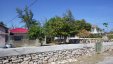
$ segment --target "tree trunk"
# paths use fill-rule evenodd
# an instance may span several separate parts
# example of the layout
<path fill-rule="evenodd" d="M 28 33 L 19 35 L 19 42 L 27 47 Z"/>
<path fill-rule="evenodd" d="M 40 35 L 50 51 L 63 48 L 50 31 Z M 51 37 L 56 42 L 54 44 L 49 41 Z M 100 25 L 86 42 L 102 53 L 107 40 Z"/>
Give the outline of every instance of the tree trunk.
<path fill-rule="evenodd" d="M 44 44 L 48 44 L 46 42 L 46 35 L 44 39 Z"/>
<path fill-rule="evenodd" d="M 64 36 L 64 43 L 67 43 L 67 36 Z"/>
<path fill-rule="evenodd" d="M 60 36 L 59 42 L 58 40 L 59 43 L 57 44 L 62 43 L 62 39 L 61 38 L 63 36 Z"/>

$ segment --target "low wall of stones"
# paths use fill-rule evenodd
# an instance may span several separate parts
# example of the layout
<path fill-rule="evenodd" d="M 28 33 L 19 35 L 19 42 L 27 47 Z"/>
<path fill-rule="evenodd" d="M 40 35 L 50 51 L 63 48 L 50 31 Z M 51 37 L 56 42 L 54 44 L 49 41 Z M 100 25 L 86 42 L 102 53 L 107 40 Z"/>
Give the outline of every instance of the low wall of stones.
<path fill-rule="evenodd" d="M 11 45 L 12 43 L 14 47 L 25 47 L 36 46 L 34 47 L 39 46 L 40 46 L 39 40 L 35 39 L 37 40 L 32 40 L 22 39 L 24 40 L 17 41 L 11 40 Z"/>
<path fill-rule="evenodd" d="M 91 56 L 89 55 L 95 54 L 95 44 L 91 43 L 93 44 L 76 44 L 60 45 L 48 46 L 29 48 L 24 48 L 26 47 L 22 48 L 18 48 L 4 49 L 0 49 L 0 64 L 61 64 L 65 62 L 73 62 L 77 60 L 75 59 L 81 56 L 86 55 Z"/>
<path fill-rule="evenodd" d="M 113 42 L 105 42 L 103 43 L 102 52 L 110 51 L 113 51 Z"/>

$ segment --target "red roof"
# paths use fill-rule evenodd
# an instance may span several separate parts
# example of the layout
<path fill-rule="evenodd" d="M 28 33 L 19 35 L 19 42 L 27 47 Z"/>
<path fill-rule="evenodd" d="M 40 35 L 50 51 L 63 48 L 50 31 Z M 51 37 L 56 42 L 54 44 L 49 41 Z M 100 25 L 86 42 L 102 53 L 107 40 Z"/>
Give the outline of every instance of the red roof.
<path fill-rule="evenodd" d="M 11 29 L 10 32 L 13 33 L 27 33 L 29 31 L 27 29 L 23 28 L 13 28 L 15 29 Z"/>

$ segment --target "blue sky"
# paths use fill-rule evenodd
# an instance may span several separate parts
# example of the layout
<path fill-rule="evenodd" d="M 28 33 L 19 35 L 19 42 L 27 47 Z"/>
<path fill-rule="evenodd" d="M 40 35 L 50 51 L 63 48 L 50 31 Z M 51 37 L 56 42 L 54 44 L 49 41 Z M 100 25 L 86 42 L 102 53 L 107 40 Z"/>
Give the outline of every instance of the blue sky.
<path fill-rule="evenodd" d="M 88 22 L 92 24 L 97 25 L 102 28 L 104 28 L 103 24 L 101 23 L 108 22 L 109 26 L 109 30 L 113 29 L 113 4 L 113 0 L 37 0 L 37 2 L 31 7 L 30 8 L 34 14 L 34 19 L 38 20 L 42 23 L 46 22 L 45 21 L 45 19 L 47 19 L 57 15 L 58 16 L 62 16 L 66 11 L 66 10 L 70 9 L 72 12 L 75 18 L 75 19 L 79 20 L 77 19 L 84 19 Z M 4 21 L 5 24 L 9 27 L 11 27 L 13 25 L 17 27 L 20 27 L 24 25 L 21 22 L 20 24 L 21 20 L 21 19 L 17 18 L 19 17 L 15 18 L 13 21 L 9 21 L 12 19 L 17 15 L 16 10 L 16 8 L 20 8 L 22 9 L 26 6 L 24 5 L 29 5 L 34 1 L 36 0 L 0 0 L 0 21 Z"/>

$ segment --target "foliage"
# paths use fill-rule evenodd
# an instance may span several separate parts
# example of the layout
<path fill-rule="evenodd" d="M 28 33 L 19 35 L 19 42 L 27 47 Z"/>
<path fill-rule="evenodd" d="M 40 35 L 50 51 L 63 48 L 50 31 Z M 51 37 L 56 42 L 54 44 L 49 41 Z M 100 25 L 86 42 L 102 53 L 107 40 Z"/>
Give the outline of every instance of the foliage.
<path fill-rule="evenodd" d="M 34 25 L 29 29 L 28 36 L 29 34 L 29 39 L 37 39 L 38 38 L 40 42 L 41 44 L 44 39 L 44 35 L 45 36 L 43 32 L 43 28 L 39 26 L 35 25 Z"/>
<path fill-rule="evenodd" d="M 61 19 L 60 17 L 54 17 L 50 19 L 45 23 L 45 25 L 44 26 L 46 35 L 49 36 L 54 36 L 58 33 L 56 32 L 58 29 L 59 28 L 63 25 L 59 25 L 62 24 L 58 22 L 62 20 Z"/>
<path fill-rule="evenodd" d="M 42 43 L 42 41 L 43 41 L 45 37 L 45 33 L 42 31 L 44 30 L 43 27 L 40 27 L 40 30 L 38 36 L 39 41 Z"/>
<path fill-rule="evenodd" d="M 90 34 L 89 38 L 102 38 L 102 35 L 98 34 Z"/>
<path fill-rule="evenodd" d="M 75 21 L 72 14 L 70 10 L 66 12 L 64 16 L 65 17 L 58 17 L 58 16 L 51 18 L 46 22 L 44 28 L 45 26 L 46 35 L 49 36 L 54 37 L 52 36 L 56 37 L 54 36 L 62 37 L 63 36 L 66 40 L 67 36 L 68 36 L 73 33 L 75 33 L 75 31 L 74 26 L 73 26 Z"/>
<path fill-rule="evenodd" d="M 102 24 L 106 27 L 108 27 L 108 23 L 104 23 Z"/>
<path fill-rule="evenodd" d="M 71 35 L 69 36 L 77 34 L 78 31 L 75 26 L 75 20 L 73 15 L 71 11 L 69 9 L 65 14 L 63 18 L 63 20 L 66 24 L 68 28 L 67 29 L 68 35 Z"/>
<path fill-rule="evenodd" d="M 91 29 L 91 24 L 86 22 L 83 18 L 82 20 L 76 20 L 75 24 L 75 28 L 76 27 L 78 31 L 80 31 L 84 29 L 88 31 L 92 30 Z"/>
<path fill-rule="evenodd" d="M 35 25 L 37 21 L 33 19 L 33 14 L 31 10 L 29 10 L 27 6 L 26 6 L 24 10 L 17 8 L 16 10 L 18 14 L 18 17 L 21 18 L 22 22 L 25 23 L 25 28 L 26 26 L 29 30 L 31 26 L 32 27 L 34 24 L 35 22 Z"/>
<path fill-rule="evenodd" d="M 113 39 L 113 35 L 108 35 L 109 40 L 110 39 Z"/>
<path fill-rule="evenodd" d="M 103 30 L 101 28 L 97 27 L 97 31 L 101 31 L 102 33 Z"/>
<path fill-rule="evenodd" d="M 91 30 L 91 24 L 87 23 L 84 19 L 80 20 L 75 20 L 73 15 L 71 11 L 69 10 L 65 13 L 63 17 L 57 17 L 59 16 L 53 17 L 48 20 L 47 21 L 42 28 L 39 23 L 40 22 L 38 22 L 34 19 L 33 18 L 33 14 L 31 10 L 28 10 L 27 6 L 24 10 L 18 9 L 17 8 L 18 17 L 22 19 L 22 22 L 24 22 L 26 27 L 28 28 L 29 32 L 28 34 L 30 39 L 36 39 L 38 38 L 41 42 L 46 34 L 47 39 L 48 38 L 53 39 L 53 37 L 64 37 L 64 41 L 66 42 L 67 37 L 70 36 L 77 34 L 78 34 L 82 37 L 85 37 L 89 35 L 89 32 L 87 32 Z"/>
<path fill-rule="evenodd" d="M 71 11 L 72 10 L 67 10 L 66 13 L 65 12 L 63 19 L 64 17 L 65 21 L 70 23 L 71 22 L 75 21 L 74 17 Z"/>
<path fill-rule="evenodd" d="M 108 29 L 108 23 L 103 23 L 103 26 L 106 27 L 107 31 Z M 105 29 L 104 28 L 104 30 L 105 30 Z"/>
<path fill-rule="evenodd" d="M 2 22 L 4 21 L 0 21 L 0 25 L 4 26 L 5 27 L 7 26 Z"/>
<path fill-rule="evenodd" d="M 43 28 L 42 28 L 40 24 L 37 20 L 33 19 L 33 15 L 32 11 L 27 8 L 29 7 L 25 7 L 25 9 L 23 10 L 18 8 L 16 9 L 18 14 L 18 17 L 21 18 L 22 22 L 26 23 L 25 24 L 25 27 L 27 27 L 29 31 L 28 33 L 29 39 L 39 39 L 40 43 L 41 43 L 41 42 L 44 38 Z"/>
<path fill-rule="evenodd" d="M 65 34 L 62 30 L 64 26 L 64 22 L 63 22 L 62 18 L 61 18 L 57 16 L 55 17 L 54 17 L 50 19 L 45 23 L 44 28 L 45 30 L 44 31 L 47 37 L 48 38 L 50 38 L 46 40 L 53 41 L 50 39 L 53 39 L 53 37 L 58 36 Z"/>
<path fill-rule="evenodd" d="M 64 37 L 64 41 L 66 42 L 67 36 L 72 36 L 79 33 L 81 30 L 87 30 L 84 32 L 92 30 L 91 29 L 91 24 L 87 23 L 84 19 L 82 20 L 75 20 L 73 15 L 72 14 L 70 10 L 68 11 L 67 11 L 63 17 L 58 17 L 58 16 L 50 18 L 45 24 L 44 27 L 46 35 L 46 36 L 50 38 L 51 37 L 52 38 L 53 37 L 57 37 L 55 36 L 60 37 Z"/>
<path fill-rule="evenodd" d="M 91 33 L 84 29 L 82 30 L 78 33 L 78 36 L 83 38 L 88 37 L 89 37 L 90 34 Z"/>
<path fill-rule="evenodd" d="M 40 34 L 40 27 L 35 25 L 33 26 L 32 26 L 29 30 L 28 34 L 30 39 L 37 39 L 38 37 L 39 32 Z"/>

